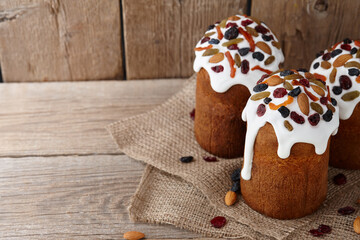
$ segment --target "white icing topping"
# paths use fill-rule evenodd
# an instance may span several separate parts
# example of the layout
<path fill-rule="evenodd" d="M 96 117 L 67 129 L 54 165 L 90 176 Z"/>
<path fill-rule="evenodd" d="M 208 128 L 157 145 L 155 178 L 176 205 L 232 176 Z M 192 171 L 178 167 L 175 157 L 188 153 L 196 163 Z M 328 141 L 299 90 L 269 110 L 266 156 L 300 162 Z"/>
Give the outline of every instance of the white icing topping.
<path fill-rule="evenodd" d="M 257 37 L 253 36 L 252 37 L 255 43 L 260 42 L 265 42 L 271 50 L 272 55 L 267 54 L 256 46 L 254 52 L 260 52 L 264 55 L 264 59 L 261 61 L 254 59 L 251 52 L 244 56 L 241 56 L 241 61 L 246 60 L 249 62 L 249 72 L 245 74 L 242 73 L 240 68 L 235 65 L 236 70 L 234 78 L 230 77 L 231 70 L 228 59 L 225 57 L 220 63 L 209 63 L 209 59 L 213 56 L 202 56 L 205 50 L 199 51 L 195 51 L 196 56 L 193 67 L 195 72 L 199 72 L 201 68 L 204 68 L 208 73 L 210 77 L 211 85 L 214 91 L 221 93 L 225 92 L 234 85 L 239 84 L 246 86 L 251 91 L 261 77 L 265 72 L 258 70 L 252 70 L 250 69 L 258 65 L 262 68 L 272 72 L 277 70 L 279 66 L 284 60 L 284 56 L 281 50 L 276 48 L 271 43 L 275 41 L 278 42 L 276 37 L 266 25 L 263 22 L 261 25 L 270 31 L 264 35 L 273 36 L 275 40 L 266 41 L 262 38 L 262 34 L 260 32 Z M 230 50 L 225 46 L 221 45 L 229 41 L 223 37 L 218 44 L 212 44 L 214 49 L 219 49 L 219 52 L 225 54 L 228 50 L 234 60 L 235 58 L 235 54 L 238 54 L 238 50 Z M 235 21 L 229 20 L 227 22 L 235 23 L 245 31 L 246 31 L 245 27 L 240 24 L 244 20 L 251 20 L 250 18 L 240 15 L 235 15 L 241 19 Z M 241 33 L 237 38 L 243 38 L 243 41 L 237 44 L 238 48 L 249 48 L 250 44 Z M 206 34 L 214 32 L 210 39 L 218 39 L 218 34 L 216 28 L 207 31 Z M 223 66 L 224 70 L 218 73 L 212 70 L 211 68 L 219 65 Z M 265 60 L 271 56 L 275 56 L 275 60 L 271 64 L 265 65 Z M 201 44 L 201 40 L 197 43 L 196 48 L 201 47 L 206 47 L 210 45 L 208 41 Z M 254 29 L 258 24 L 254 22 L 246 26 Z M 230 27 L 226 28 L 220 28 L 223 36 Z M 216 24 L 217 27 L 220 24 Z"/>
<path fill-rule="evenodd" d="M 345 94 L 354 91 L 360 91 L 360 83 L 357 83 L 356 80 L 357 76 L 350 76 L 348 72 L 349 68 L 345 67 L 344 65 L 339 67 L 334 67 L 333 65 L 330 69 L 325 69 L 321 66 L 314 68 L 314 64 L 319 63 L 320 65 L 323 60 L 321 55 L 314 60 L 311 65 L 310 72 L 320 74 L 326 77 L 326 82 L 329 86 L 331 91 L 334 86 L 340 86 L 339 80 L 342 75 L 348 76 L 351 79 L 352 85 L 351 89 L 345 90 L 343 89 L 341 94 L 337 95 L 332 92 L 331 96 L 337 100 L 339 106 L 340 112 L 340 119 L 345 120 L 350 118 L 356 106 L 360 101 L 360 96 L 351 101 L 344 101 L 341 97 Z M 350 51 L 342 49 L 342 53 L 336 56 L 327 61 L 332 65 L 335 60 L 341 55 L 350 54 Z M 332 84 L 329 79 L 333 68 L 336 68 L 337 71 L 335 80 Z M 360 58 L 356 58 L 356 53 L 352 54 L 353 58 L 346 62 L 356 62 L 360 64 Z M 351 48 L 356 48 L 359 52 L 359 48 L 355 44 L 353 40 L 350 44 Z M 343 43 L 338 44 L 335 49 L 340 49 Z M 328 53 L 328 50 L 325 50 L 324 54 Z"/>
<path fill-rule="evenodd" d="M 288 94 L 281 98 L 275 98 L 273 95 L 274 90 L 278 88 L 283 88 L 283 83 L 276 86 L 270 86 L 265 90 L 271 93 L 269 97 L 272 99 L 271 103 L 267 104 L 266 105 L 262 99 L 256 101 L 249 99 L 242 115 L 243 120 L 247 122 L 247 129 L 244 154 L 244 163 L 241 175 L 244 180 L 249 180 L 251 177 L 251 172 L 254 149 L 254 145 L 259 129 L 264 126 L 268 121 L 274 128 L 278 143 L 277 153 L 279 157 L 284 159 L 290 156 L 292 146 L 296 143 L 308 143 L 314 145 L 316 154 L 320 155 L 324 153 L 327 147 L 329 137 L 336 134 L 339 124 L 339 112 L 336 106 L 331 120 L 328 122 L 323 119 L 323 115 L 320 114 L 320 120 L 316 126 L 312 126 L 308 120 L 308 117 L 317 113 L 309 106 L 309 114 L 305 115 L 300 109 L 298 102 L 298 97 L 293 97 L 293 102 L 285 106 L 292 112 L 294 111 L 303 117 L 305 121 L 303 124 L 296 123 L 290 116 L 290 115 L 285 118 L 281 115 L 279 111 L 270 109 L 269 104 L 279 105 L 288 99 Z M 264 104 L 266 109 L 265 114 L 261 117 L 257 115 L 257 109 L 260 104 Z M 323 108 L 324 115 L 328 110 L 326 105 L 321 104 L 320 100 L 314 101 L 309 98 L 308 97 L 309 103 L 315 102 Z M 305 89 L 309 92 L 320 99 L 321 95 L 317 94 L 311 87 Z M 293 130 L 289 131 L 284 125 L 285 119 L 292 125 Z M 305 93 L 304 89 L 305 87 L 300 85 L 301 93 Z M 288 84 L 292 82 L 292 80 L 287 80 Z M 325 91 L 325 96 L 327 96 L 327 91 Z M 275 74 L 276 76 L 280 76 L 279 74 Z M 311 81 L 309 85 L 313 85 Z M 295 88 L 299 86 L 294 86 Z"/>

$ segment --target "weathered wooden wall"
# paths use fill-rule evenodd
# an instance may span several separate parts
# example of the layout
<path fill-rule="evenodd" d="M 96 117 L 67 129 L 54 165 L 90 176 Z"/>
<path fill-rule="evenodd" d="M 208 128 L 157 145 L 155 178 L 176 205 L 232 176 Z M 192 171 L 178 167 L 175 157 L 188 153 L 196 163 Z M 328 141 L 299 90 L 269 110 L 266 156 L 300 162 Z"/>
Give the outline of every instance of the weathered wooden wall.
<path fill-rule="evenodd" d="M 308 67 L 317 52 L 346 37 L 360 38 L 360 22 L 356 20 L 360 10 L 360 1 L 348 0 L 183 0 L 39 0 L 0 0 L 0 61 L 3 77 L 5 82 L 91 80 L 96 79 L 131 79 L 188 77 L 193 73 L 192 64 L 194 58 L 193 47 L 202 35 L 208 25 L 216 21 L 237 13 L 248 13 L 263 20 L 280 38 L 286 57 L 285 67 Z"/>

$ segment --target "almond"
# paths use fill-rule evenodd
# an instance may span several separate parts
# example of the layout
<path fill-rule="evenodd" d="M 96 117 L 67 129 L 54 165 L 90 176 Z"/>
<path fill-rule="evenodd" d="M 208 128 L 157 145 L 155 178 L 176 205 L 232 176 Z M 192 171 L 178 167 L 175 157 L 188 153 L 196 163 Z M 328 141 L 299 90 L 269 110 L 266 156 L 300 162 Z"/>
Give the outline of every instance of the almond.
<path fill-rule="evenodd" d="M 304 93 L 300 93 L 298 96 L 298 104 L 300 109 L 303 114 L 308 115 L 309 113 L 309 101 L 307 95 Z"/>
<path fill-rule="evenodd" d="M 340 56 L 333 62 L 333 66 L 335 67 L 339 67 L 344 65 L 348 60 L 352 58 L 352 55 L 350 54 L 345 54 Z"/>
<path fill-rule="evenodd" d="M 124 232 L 123 238 L 129 240 L 138 240 L 143 238 L 146 236 L 143 233 L 135 231 L 130 231 L 125 233 Z"/>
<path fill-rule="evenodd" d="M 325 97 L 325 91 L 320 87 L 316 85 L 311 85 L 311 88 L 318 94 L 323 97 L 324 95 Z"/>
<path fill-rule="evenodd" d="M 272 54 L 271 48 L 264 42 L 260 41 L 261 42 L 258 42 L 255 44 L 256 46 L 257 47 L 266 53 L 270 55 Z"/>
<path fill-rule="evenodd" d="M 272 55 L 268 57 L 264 62 L 265 65 L 268 65 L 272 63 L 273 61 L 274 63 L 275 57 Z"/>
<path fill-rule="evenodd" d="M 331 65 L 330 63 L 326 61 L 322 61 L 321 63 L 321 67 L 325 69 L 328 69 L 332 66 Z"/>
<path fill-rule="evenodd" d="M 224 54 L 222 53 L 218 53 L 216 54 L 209 59 L 209 62 L 212 63 L 217 63 L 223 60 L 224 58 Z"/>
<path fill-rule="evenodd" d="M 354 231 L 358 234 L 360 234 L 360 218 L 358 215 L 354 221 L 353 228 L 354 226 Z"/>
<path fill-rule="evenodd" d="M 266 82 L 268 85 L 269 86 L 275 86 L 280 84 L 284 82 L 284 80 L 280 77 L 276 75 L 273 75 L 275 76 L 271 76 L 268 80 L 267 78 Z"/>
<path fill-rule="evenodd" d="M 227 206 L 231 206 L 232 205 L 236 202 L 237 196 L 237 194 L 236 193 L 232 191 L 228 191 L 225 197 L 225 203 Z"/>
<path fill-rule="evenodd" d="M 332 72 L 331 72 L 329 77 L 330 83 L 334 83 L 335 81 L 336 75 L 337 73 L 337 69 L 335 68 L 333 68 Z"/>
<path fill-rule="evenodd" d="M 273 41 L 272 40 L 272 45 L 278 49 L 282 48 L 281 47 L 281 44 L 279 42 Z"/>

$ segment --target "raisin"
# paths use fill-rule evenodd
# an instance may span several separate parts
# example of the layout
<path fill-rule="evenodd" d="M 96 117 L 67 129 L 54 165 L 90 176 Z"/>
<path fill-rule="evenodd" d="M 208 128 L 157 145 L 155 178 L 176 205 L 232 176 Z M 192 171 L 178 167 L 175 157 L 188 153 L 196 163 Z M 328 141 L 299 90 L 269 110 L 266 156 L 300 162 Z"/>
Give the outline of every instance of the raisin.
<path fill-rule="evenodd" d="M 320 66 L 319 62 L 316 62 L 313 66 L 314 69 L 316 69 Z"/>
<path fill-rule="evenodd" d="M 331 97 L 331 102 L 334 107 L 335 105 L 336 107 L 337 103 L 336 99 L 332 98 Z"/>
<path fill-rule="evenodd" d="M 348 38 L 346 38 L 343 40 L 344 44 L 348 44 L 352 43 L 352 40 Z"/>
<path fill-rule="evenodd" d="M 334 184 L 338 185 L 342 185 L 346 183 L 347 181 L 347 179 L 345 175 L 341 173 L 333 177 L 333 180 Z"/>
<path fill-rule="evenodd" d="M 247 20 L 243 20 L 241 23 L 241 25 L 245 27 L 246 26 L 251 24 L 254 22 L 252 20 L 246 19 Z"/>
<path fill-rule="evenodd" d="M 311 115 L 308 117 L 308 119 L 309 123 L 313 126 L 315 126 L 319 123 L 320 119 L 320 114 L 316 113 Z"/>
<path fill-rule="evenodd" d="M 350 54 L 352 54 L 352 55 L 357 53 L 358 49 L 357 51 L 357 47 L 356 49 L 355 47 L 351 49 Z"/>
<path fill-rule="evenodd" d="M 334 57 L 342 53 L 342 50 L 340 49 L 335 49 L 335 50 L 331 52 L 331 57 Z"/>
<path fill-rule="evenodd" d="M 243 60 L 241 63 L 241 71 L 243 74 L 247 74 L 249 70 L 249 62 L 247 60 Z"/>
<path fill-rule="evenodd" d="M 359 76 L 360 72 L 359 69 L 354 68 L 350 68 L 348 71 L 348 74 L 351 76 Z"/>
<path fill-rule="evenodd" d="M 343 44 L 339 47 L 341 47 L 341 49 L 348 51 L 352 50 L 351 49 L 351 45 L 347 44 Z"/>
<path fill-rule="evenodd" d="M 231 175 L 231 180 L 234 182 L 241 180 L 240 179 L 241 168 L 238 168 L 234 170 Z"/>
<path fill-rule="evenodd" d="M 201 44 L 202 44 L 210 40 L 210 38 L 209 37 L 205 37 L 201 40 Z"/>
<path fill-rule="evenodd" d="M 327 61 L 331 59 L 331 54 L 329 53 L 327 53 L 323 55 L 322 58 L 324 61 Z"/>
<path fill-rule="evenodd" d="M 190 113 L 190 117 L 193 121 L 195 118 L 195 107 Z"/>
<path fill-rule="evenodd" d="M 193 156 L 184 156 L 186 157 L 181 157 L 180 160 L 182 163 L 189 163 L 193 161 Z"/>
<path fill-rule="evenodd" d="M 210 40 L 209 43 L 210 44 L 218 44 L 220 41 L 218 39 L 214 39 L 214 38 Z"/>
<path fill-rule="evenodd" d="M 264 79 L 270 76 L 271 75 L 265 74 L 263 75 L 262 76 L 257 82 L 257 84 L 259 84 L 264 81 Z"/>
<path fill-rule="evenodd" d="M 258 33 L 265 34 L 268 32 L 269 32 L 269 30 L 263 26 L 261 25 L 257 25 L 255 28 L 255 29 Z"/>
<path fill-rule="evenodd" d="M 316 58 L 322 56 L 324 53 L 324 51 L 320 51 L 319 53 L 316 53 Z"/>
<path fill-rule="evenodd" d="M 257 109 L 257 112 L 256 112 L 259 117 L 261 117 L 265 114 L 266 110 L 266 106 L 264 104 L 260 104 Z"/>
<path fill-rule="evenodd" d="M 339 79 L 340 85 L 340 86 L 342 89 L 347 90 L 351 88 L 352 87 L 352 83 L 350 78 L 349 77 L 345 75 L 341 75 Z"/>
<path fill-rule="evenodd" d="M 250 50 L 250 48 L 246 47 L 247 48 L 242 48 L 238 50 L 238 51 L 241 56 L 244 56 L 248 54 Z"/>
<path fill-rule="evenodd" d="M 263 100 L 265 104 L 267 104 L 271 102 L 273 100 L 271 98 L 267 97 L 265 98 L 263 99 L 265 100 Z"/>
<path fill-rule="evenodd" d="M 203 156 L 203 160 L 205 160 L 207 162 L 216 162 L 217 160 L 217 158 L 215 157 L 207 156 Z"/>
<path fill-rule="evenodd" d="M 320 103 L 325 104 L 323 105 L 327 105 L 328 101 L 328 98 L 326 97 L 321 97 L 320 99 Z"/>
<path fill-rule="evenodd" d="M 333 93 L 336 95 L 340 95 L 342 92 L 342 88 L 338 86 L 334 86 L 332 89 Z"/>
<path fill-rule="evenodd" d="M 314 237 L 319 237 L 325 234 L 321 232 L 317 229 L 313 229 L 309 231 Z"/>
<path fill-rule="evenodd" d="M 290 112 L 290 111 L 287 107 L 283 106 L 281 106 L 278 110 L 282 116 L 282 117 L 287 118 L 289 116 Z"/>
<path fill-rule="evenodd" d="M 211 67 L 212 70 L 217 73 L 222 72 L 224 69 L 224 67 L 220 65 L 216 65 L 218 66 Z"/>
<path fill-rule="evenodd" d="M 270 41 L 274 39 L 273 35 L 262 35 L 262 39 L 265 41 Z"/>
<path fill-rule="evenodd" d="M 304 86 L 306 87 L 310 87 L 309 81 L 307 79 L 303 78 L 299 80 L 299 83 Z"/>
<path fill-rule="evenodd" d="M 284 88 L 276 88 L 273 93 L 273 96 L 276 98 L 281 98 L 287 94 L 287 90 Z"/>
<path fill-rule="evenodd" d="M 263 54 L 260 52 L 254 52 L 252 55 L 253 58 L 258 60 L 259 61 L 263 61 L 264 59 L 264 54 Z"/>
<path fill-rule="evenodd" d="M 226 218 L 221 216 L 218 216 L 214 218 L 210 221 L 212 226 L 216 228 L 222 228 L 226 223 Z"/>
<path fill-rule="evenodd" d="M 232 27 L 226 31 L 224 35 L 224 38 L 228 40 L 235 39 L 239 34 L 239 32 L 237 28 L 236 27 Z"/>
<path fill-rule="evenodd" d="M 233 27 L 238 27 L 238 25 L 237 24 L 233 22 L 230 22 L 226 24 L 226 28 Z"/>
<path fill-rule="evenodd" d="M 327 233 L 325 234 L 331 233 L 332 229 L 331 227 L 327 225 L 321 224 L 320 226 L 319 224 L 318 231 L 319 231 L 323 233 Z"/>
<path fill-rule="evenodd" d="M 297 87 L 295 88 L 288 93 L 288 95 L 294 97 L 298 96 L 301 92 L 301 91 L 300 87 Z"/>
<path fill-rule="evenodd" d="M 268 85 L 266 84 L 259 84 L 257 85 L 253 88 L 254 93 L 255 92 L 260 92 L 265 91 L 268 87 Z"/>
<path fill-rule="evenodd" d="M 284 76 L 282 77 L 294 74 L 294 72 L 290 70 L 285 70 L 281 72 L 280 71 L 280 76 Z"/>
<path fill-rule="evenodd" d="M 355 209 L 353 207 L 349 206 L 343 208 L 340 208 L 338 211 L 338 213 L 341 215 L 349 215 L 355 212 Z"/>
<path fill-rule="evenodd" d="M 308 72 L 308 70 L 304 68 L 300 68 L 296 70 L 299 72 Z"/>
<path fill-rule="evenodd" d="M 290 115 L 291 119 L 297 123 L 299 124 L 303 124 L 305 121 L 304 117 L 303 117 L 295 112 L 293 110 Z"/>
<path fill-rule="evenodd" d="M 327 122 L 331 121 L 333 116 L 333 112 L 329 109 L 324 113 L 326 114 L 323 114 L 323 119 Z"/>
<path fill-rule="evenodd" d="M 235 181 L 237 182 L 234 182 L 231 188 L 231 191 L 235 192 L 239 192 L 240 190 L 240 181 Z"/>
<path fill-rule="evenodd" d="M 238 48 L 237 44 L 233 44 L 227 47 L 229 50 L 238 50 Z"/>
<path fill-rule="evenodd" d="M 211 30 L 215 28 L 215 25 L 209 25 L 207 29 L 207 31 Z"/>

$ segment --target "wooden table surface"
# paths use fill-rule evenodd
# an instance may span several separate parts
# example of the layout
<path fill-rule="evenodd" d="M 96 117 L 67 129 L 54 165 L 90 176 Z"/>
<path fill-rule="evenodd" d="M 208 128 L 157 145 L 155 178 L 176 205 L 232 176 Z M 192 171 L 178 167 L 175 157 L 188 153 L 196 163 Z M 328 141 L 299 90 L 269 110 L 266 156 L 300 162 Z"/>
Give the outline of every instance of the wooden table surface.
<path fill-rule="evenodd" d="M 148 239 L 162 239 L 199 238 L 199 235 L 167 225 L 134 224 L 130 222 L 127 211 L 128 201 L 135 191 L 140 180 L 145 165 L 126 156 L 119 151 L 104 127 L 116 120 L 145 112 L 152 109 L 166 100 L 183 86 L 185 80 L 176 79 L 172 80 L 118 81 L 35 83 L 13 83 L 0 85 L 0 130 L 1 134 L 0 159 L 0 239 L 121 239 L 125 231 L 136 230 L 145 233 Z"/>

